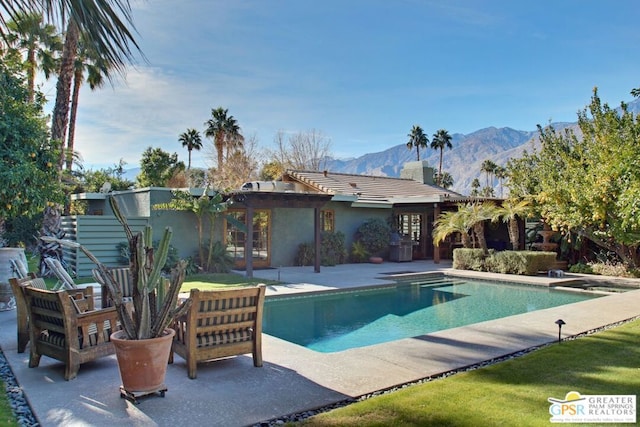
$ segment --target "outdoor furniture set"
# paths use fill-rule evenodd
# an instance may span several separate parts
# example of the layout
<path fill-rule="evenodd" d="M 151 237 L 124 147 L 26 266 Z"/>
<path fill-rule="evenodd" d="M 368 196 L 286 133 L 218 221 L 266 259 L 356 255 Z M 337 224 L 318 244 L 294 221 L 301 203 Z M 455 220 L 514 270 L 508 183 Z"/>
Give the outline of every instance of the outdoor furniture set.
<path fill-rule="evenodd" d="M 31 273 L 23 278 L 11 278 L 10 282 L 16 299 L 18 352 L 23 352 L 31 341 L 29 367 L 38 367 L 42 354 L 65 363 L 65 381 L 76 377 L 81 364 L 114 353 L 114 347 L 109 336 L 120 327 L 116 310 L 104 283 L 102 283 L 102 308 L 95 309 L 92 287 L 78 288 L 66 272 L 59 275 L 59 285 L 57 290 L 47 290 L 43 278 L 37 278 Z M 262 366 L 261 336 L 262 332 L 262 315 L 265 293 L 264 284 L 256 287 L 208 291 L 191 290 L 189 297 L 193 302 L 189 310 L 172 324 L 175 334 L 168 362 L 173 363 L 173 352 L 177 353 L 186 360 L 189 378 L 196 379 L 196 367 L 198 363 L 226 357 L 251 353 L 255 367 Z M 122 292 L 124 300 L 130 299 L 133 291 L 129 268 L 115 268 L 109 270 Z M 51 271 L 60 273 L 58 266 L 50 264 Z"/>

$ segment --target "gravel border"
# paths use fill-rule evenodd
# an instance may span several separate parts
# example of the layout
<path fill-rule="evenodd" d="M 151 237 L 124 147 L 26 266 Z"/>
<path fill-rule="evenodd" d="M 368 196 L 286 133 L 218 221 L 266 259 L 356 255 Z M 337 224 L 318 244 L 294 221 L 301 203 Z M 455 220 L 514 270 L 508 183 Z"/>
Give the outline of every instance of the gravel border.
<path fill-rule="evenodd" d="M 40 425 L 35 416 L 22 389 L 17 382 L 14 374 L 3 353 L 2 349 L 0 349 L 0 378 L 5 384 L 5 389 L 7 397 L 13 413 L 16 418 L 19 425 L 27 427 L 35 427 Z"/>

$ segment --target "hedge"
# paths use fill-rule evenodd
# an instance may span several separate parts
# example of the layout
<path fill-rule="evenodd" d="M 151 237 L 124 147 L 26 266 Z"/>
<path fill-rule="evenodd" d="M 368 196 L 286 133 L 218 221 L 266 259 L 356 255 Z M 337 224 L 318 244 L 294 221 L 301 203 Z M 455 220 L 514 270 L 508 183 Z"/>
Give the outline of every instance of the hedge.
<path fill-rule="evenodd" d="M 490 250 L 487 256 L 482 249 L 476 249 L 458 248 L 453 251 L 453 268 L 458 269 L 491 272 L 507 274 L 530 275 L 535 275 L 540 271 L 547 271 L 552 267 L 556 260 L 557 253 L 553 252 L 533 251 L 502 251 L 498 252 Z"/>

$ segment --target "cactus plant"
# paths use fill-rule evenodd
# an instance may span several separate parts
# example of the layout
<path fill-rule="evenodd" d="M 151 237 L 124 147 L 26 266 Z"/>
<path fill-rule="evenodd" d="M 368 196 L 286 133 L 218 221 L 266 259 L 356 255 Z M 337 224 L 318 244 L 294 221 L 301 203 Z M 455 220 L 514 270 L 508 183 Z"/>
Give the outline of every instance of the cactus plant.
<path fill-rule="evenodd" d="M 161 271 L 165 263 L 172 234 L 171 227 L 166 228 L 157 249 L 153 250 L 152 237 L 152 227 L 147 225 L 142 232 L 133 233 L 121 211 L 115 198 L 111 195 L 109 202 L 116 217 L 124 228 L 129 246 L 131 274 L 134 286 L 133 293 L 133 310 L 129 309 L 123 301 L 120 288 L 114 280 L 107 267 L 103 264 L 86 248 L 76 242 L 42 237 L 48 241 L 57 241 L 63 245 L 81 249 L 96 266 L 100 277 L 105 284 L 117 310 L 122 327 L 130 341 L 159 337 L 176 316 L 180 316 L 187 311 L 191 302 L 188 298 L 178 306 L 177 302 L 179 290 L 184 280 L 186 263 L 182 260 L 172 271 L 169 278 L 163 277 Z"/>

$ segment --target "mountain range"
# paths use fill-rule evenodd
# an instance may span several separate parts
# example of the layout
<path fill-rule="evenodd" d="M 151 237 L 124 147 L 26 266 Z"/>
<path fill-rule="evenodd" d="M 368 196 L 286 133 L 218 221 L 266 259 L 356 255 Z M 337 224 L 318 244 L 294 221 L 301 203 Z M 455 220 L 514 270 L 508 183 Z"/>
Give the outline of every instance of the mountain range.
<path fill-rule="evenodd" d="M 529 153 L 538 143 L 538 130 L 525 131 L 508 128 L 487 127 L 468 134 L 452 133 L 452 149 L 443 151 L 443 171 L 450 173 L 454 180 L 451 190 L 465 195 L 470 193 L 472 180 L 479 178 L 481 185 L 485 187 L 485 177 L 481 170 L 482 163 L 488 159 L 500 166 L 505 166 L 509 158 L 519 158 L 526 149 Z M 328 159 L 325 165 L 325 169 L 335 172 L 381 176 L 398 177 L 404 163 L 417 160 L 416 149 L 409 149 L 404 142 L 381 152 L 365 154 L 357 158 L 345 159 Z M 426 160 L 431 167 L 438 170 L 440 151 L 428 148 L 420 151 L 420 160 Z M 558 131 L 569 127 L 579 136 L 580 132 L 577 123 L 558 122 L 550 124 Z M 640 98 L 628 103 L 628 110 L 638 115 L 640 111 Z M 502 191 L 496 179 L 494 185 L 495 196 L 501 196 Z"/>
<path fill-rule="evenodd" d="M 452 133 L 452 149 L 443 151 L 443 169 L 453 177 L 454 183 L 450 190 L 467 196 L 471 191 L 471 183 L 477 177 L 485 187 L 485 177 L 481 170 L 482 163 L 488 159 L 500 166 L 505 166 L 509 159 L 520 157 L 525 150 L 530 152 L 538 144 L 538 130 L 523 131 L 505 127 L 488 127 L 468 134 Z M 415 148 L 409 150 L 405 142 L 380 152 L 364 154 L 358 157 L 347 159 L 327 158 L 324 169 L 334 172 L 380 176 L 399 177 L 404 163 L 417 160 Z M 428 148 L 420 150 L 420 160 L 426 160 L 430 166 L 437 170 L 439 162 L 439 151 Z M 557 131 L 568 127 L 579 135 L 578 123 L 558 122 L 551 124 Z M 640 98 L 628 103 L 628 110 L 636 114 L 640 113 Z M 125 171 L 125 177 L 134 181 L 141 168 L 135 168 Z M 494 190 L 496 196 L 505 195 L 495 179 Z"/>

